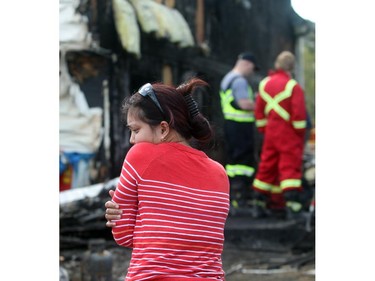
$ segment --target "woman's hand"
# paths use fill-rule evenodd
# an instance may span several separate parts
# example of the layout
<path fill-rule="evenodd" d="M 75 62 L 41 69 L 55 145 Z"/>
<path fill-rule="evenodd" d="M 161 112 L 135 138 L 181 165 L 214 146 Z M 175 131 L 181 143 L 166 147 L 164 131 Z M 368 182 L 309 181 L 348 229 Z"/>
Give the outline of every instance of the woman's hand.
<path fill-rule="evenodd" d="M 119 205 L 109 200 L 105 203 L 106 211 L 105 217 L 107 220 L 106 226 L 108 227 L 112 227 L 116 225 L 112 220 L 118 219 L 122 218 L 121 217 L 122 210 L 119 209 Z M 109 194 L 111 197 L 112 198 L 114 194 L 114 192 L 113 190 L 109 190 Z"/>

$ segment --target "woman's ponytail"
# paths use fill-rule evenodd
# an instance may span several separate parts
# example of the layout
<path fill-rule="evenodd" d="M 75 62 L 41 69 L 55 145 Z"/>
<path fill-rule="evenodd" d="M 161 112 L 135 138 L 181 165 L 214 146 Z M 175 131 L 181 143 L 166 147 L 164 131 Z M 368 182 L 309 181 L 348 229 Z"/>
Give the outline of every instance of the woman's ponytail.
<path fill-rule="evenodd" d="M 176 91 L 181 94 L 184 98 L 189 112 L 189 122 L 191 129 L 191 135 L 201 144 L 206 144 L 210 142 L 212 138 L 213 132 L 211 127 L 208 121 L 199 111 L 197 104 L 193 99 L 192 95 L 198 88 L 203 87 L 207 87 L 208 83 L 200 79 L 196 78 L 192 78 L 192 79 L 179 86 Z"/>

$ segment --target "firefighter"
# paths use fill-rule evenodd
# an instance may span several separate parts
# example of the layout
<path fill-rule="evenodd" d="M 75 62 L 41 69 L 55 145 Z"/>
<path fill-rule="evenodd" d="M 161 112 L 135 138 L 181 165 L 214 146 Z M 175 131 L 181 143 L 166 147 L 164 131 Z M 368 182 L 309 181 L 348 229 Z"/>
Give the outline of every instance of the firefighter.
<path fill-rule="evenodd" d="M 254 54 L 245 52 L 240 54 L 232 70 L 227 73 L 221 81 L 220 90 L 221 105 L 224 118 L 224 132 L 226 152 L 226 163 L 225 167 L 230 183 L 231 215 L 234 210 L 239 208 L 246 209 L 248 200 L 252 197 L 250 193 L 252 190 L 251 185 L 256 167 L 255 144 L 255 139 L 254 135 L 256 131 L 255 124 L 254 110 L 255 102 L 253 91 L 247 79 L 250 78 L 253 73 L 259 69 Z"/>
<path fill-rule="evenodd" d="M 274 66 L 276 70 L 270 71 L 269 75 L 260 82 L 259 87 L 259 95 L 257 95 L 255 113 L 257 129 L 264 135 L 260 161 L 255 178 L 253 182 L 253 187 L 256 199 L 255 202 L 255 216 L 258 217 L 269 214 L 269 207 L 273 198 L 282 198 L 283 203 L 283 207 L 286 211 L 287 219 L 298 213 L 303 209 L 299 199 L 302 188 L 301 181 L 305 131 L 306 131 L 306 109 L 303 89 L 292 77 L 292 73 L 295 63 L 295 57 L 290 51 L 283 51 L 277 57 Z"/>

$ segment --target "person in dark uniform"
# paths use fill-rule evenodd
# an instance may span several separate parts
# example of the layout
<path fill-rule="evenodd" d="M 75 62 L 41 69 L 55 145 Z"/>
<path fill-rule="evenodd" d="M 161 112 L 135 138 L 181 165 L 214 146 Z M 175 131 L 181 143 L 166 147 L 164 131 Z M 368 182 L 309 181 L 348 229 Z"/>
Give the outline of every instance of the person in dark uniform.
<path fill-rule="evenodd" d="M 248 80 L 255 71 L 259 70 L 255 57 L 252 53 L 246 52 L 240 54 L 232 70 L 227 73 L 221 81 L 220 90 L 221 106 L 224 118 L 224 133 L 226 149 L 226 160 L 225 167 L 230 183 L 230 190 L 231 210 L 233 211 L 239 208 L 247 207 L 247 201 L 251 199 L 252 183 L 257 164 L 256 162 L 255 135 L 256 131 L 254 121 L 255 97 Z"/>

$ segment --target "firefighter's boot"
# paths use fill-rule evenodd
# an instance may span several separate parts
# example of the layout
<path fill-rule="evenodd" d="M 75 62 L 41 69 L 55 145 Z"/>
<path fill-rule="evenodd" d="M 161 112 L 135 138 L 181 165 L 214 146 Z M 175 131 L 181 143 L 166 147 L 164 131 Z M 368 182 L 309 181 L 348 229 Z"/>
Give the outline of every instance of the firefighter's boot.
<path fill-rule="evenodd" d="M 299 219 L 303 217 L 303 206 L 300 199 L 300 192 L 296 190 L 288 190 L 283 193 L 285 201 L 285 216 L 287 220 L 295 219 Z"/>
<path fill-rule="evenodd" d="M 262 218 L 270 216 L 271 214 L 270 210 L 267 208 L 268 196 L 262 193 L 255 191 L 254 192 L 254 198 L 252 204 L 252 214 L 254 218 Z"/>

